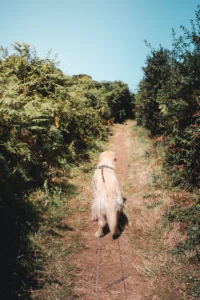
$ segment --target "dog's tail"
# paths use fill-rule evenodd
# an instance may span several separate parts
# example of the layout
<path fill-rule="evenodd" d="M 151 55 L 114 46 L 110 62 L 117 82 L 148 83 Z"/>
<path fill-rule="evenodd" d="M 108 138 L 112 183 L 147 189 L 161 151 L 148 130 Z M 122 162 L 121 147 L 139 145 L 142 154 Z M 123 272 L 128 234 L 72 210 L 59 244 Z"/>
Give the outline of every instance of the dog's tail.
<path fill-rule="evenodd" d="M 106 216 L 109 228 L 111 233 L 113 237 L 114 238 L 118 236 L 119 235 L 118 224 L 118 213 L 115 211 L 109 210 L 106 214 Z"/>

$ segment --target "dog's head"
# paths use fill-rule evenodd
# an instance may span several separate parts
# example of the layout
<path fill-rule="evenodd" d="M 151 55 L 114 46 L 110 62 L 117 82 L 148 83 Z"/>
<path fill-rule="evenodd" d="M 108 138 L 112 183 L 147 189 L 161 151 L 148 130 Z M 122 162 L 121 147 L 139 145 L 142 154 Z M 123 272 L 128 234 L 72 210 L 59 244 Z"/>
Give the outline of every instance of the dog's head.
<path fill-rule="evenodd" d="M 99 161 L 103 161 L 101 160 L 108 159 L 110 162 L 115 163 L 117 161 L 116 154 L 112 151 L 104 151 L 106 152 L 102 152 L 100 155 L 100 157 Z"/>

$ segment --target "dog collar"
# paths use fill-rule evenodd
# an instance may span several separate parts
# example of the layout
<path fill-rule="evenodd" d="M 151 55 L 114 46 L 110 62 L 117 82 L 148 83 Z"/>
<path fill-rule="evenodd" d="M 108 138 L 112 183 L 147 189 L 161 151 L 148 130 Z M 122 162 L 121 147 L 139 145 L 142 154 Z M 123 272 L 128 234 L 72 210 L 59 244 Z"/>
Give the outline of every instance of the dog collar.
<path fill-rule="evenodd" d="M 102 165 L 98 167 L 99 169 L 108 168 L 113 169 L 111 170 L 115 171 L 115 169 L 109 166 L 105 165 Z"/>

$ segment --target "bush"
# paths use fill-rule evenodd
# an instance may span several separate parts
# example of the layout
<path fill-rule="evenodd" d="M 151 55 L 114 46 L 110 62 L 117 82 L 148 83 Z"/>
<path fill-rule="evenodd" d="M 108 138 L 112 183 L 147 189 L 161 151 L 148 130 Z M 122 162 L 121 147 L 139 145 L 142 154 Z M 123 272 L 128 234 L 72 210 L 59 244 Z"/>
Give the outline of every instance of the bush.
<path fill-rule="evenodd" d="M 200 185 L 200 159 L 199 155 L 200 147 L 200 141 L 199 137 L 200 127 L 200 49 L 200 39 L 199 35 L 200 29 L 200 6 L 196 13 L 196 20 L 191 22 L 192 26 L 191 32 L 182 26 L 184 35 L 177 39 L 173 30 L 173 49 L 170 51 L 160 46 L 159 50 L 152 49 L 146 61 L 146 65 L 143 69 L 144 73 L 144 77 L 139 86 L 139 91 L 136 97 L 136 118 L 139 124 L 143 125 L 149 129 L 152 135 L 164 135 L 166 138 L 166 165 L 170 171 L 170 173 L 174 173 L 175 184 L 185 185 L 191 189 L 191 185 Z"/>
<path fill-rule="evenodd" d="M 123 121 L 128 117 L 132 116 L 133 102 L 134 96 L 130 93 L 127 85 L 121 82 L 95 82 L 90 76 L 83 74 L 70 77 L 63 74 L 58 68 L 56 58 L 50 58 L 51 51 L 44 60 L 38 57 L 35 49 L 26 44 L 14 43 L 14 53 L 9 55 L 8 50 L 1 47 L 0 70 L 0 185 L 1 192 L 0 201 L 1 236 L 4 240 L 1 249 L 1 299 L 17 299 L 20 293 L 25 293 L 28 284 L 34 289 L 34 271 L 42 265 L 36 266 L 36 256 L 40 254 L 40 249 L 34 249 L 35 245 L 30 240 L 29 235 L 39 231 L 45 214 L 43 204 L 40 204 L 41 208 L 29 201 L 28 195 L 39 188 L 49 193 L 49 185 L 52 191 L 63 191 L 59 186 L 58 174 L 70 169 L 71 164 L 78 164 L 80 160 L 86 159 L 89 151 L 97 149 L 98 140 L 106 140 L 109 125 L 114 121 Z M 53 201 L 53 197 L 49 197 L 48 201 Z"/>

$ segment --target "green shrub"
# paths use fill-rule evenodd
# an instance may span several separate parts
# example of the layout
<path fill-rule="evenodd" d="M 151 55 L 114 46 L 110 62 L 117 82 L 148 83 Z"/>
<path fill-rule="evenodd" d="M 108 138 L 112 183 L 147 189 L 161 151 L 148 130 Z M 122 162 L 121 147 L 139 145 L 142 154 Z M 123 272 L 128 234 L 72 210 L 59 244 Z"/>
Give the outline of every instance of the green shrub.
<path fill-rule="evenodd" d="M 49 207 L 54 207 L 55 199 L 63 202 L 62 192 L 63 188 L 59 182 L 58 174 L 65 172 L 66 180 L 72 163 L 78 165 L 80 161 L 88 158 L 88 153 L 98 148 L 99 141 L 106 139 L 109 127 L 113 121 L 124 121 L 126 117 L 131 117 L 134 103 L 134 95 L 130 93 L 127 85 L 121 82 L 94 82 L 90 76 L 82 74 L 70 77 L 65 75 L 59 70 L 56 60 L 51 58 L 51 51 L 44 60 L 38 57 L 35 49 L 26 44 L 15 43 L 13 54 L 9 54 L 7 49 L 0 47 L 0 140 L 0 207 L 1 235 L 4 241 L 2 246 L 0 255 L 2 259 L 0 276 L 2 277 L 0 291 L 2 299 L 18 299 L 20 293 L 24 294 L 26 300 L 28 285 L 32 288 L 37 284 L 34 280 L 35 269 L 42 268 L 42 263 L 36 264 L 37 260 L 41 262 L 39 245 L 35 246 L 30 238 L 31 234 L 37 233 L 45 222 L 45 214 Z M 28 195 L 39 188 L 47 193 L 47 201 L 36 204 L 28 200 Z"/>
<path fill-rule="evenodd" d="M 200 29 L 200 6 L 198 8 L 195 21 L 191 21 L 192 27 L 191 32 L 182 26 L 184 35 L 177 39 L 173 30 L 173 49 L 169 51 L 160 46 L 158 50 L 151 49 L 151 52 L 146 61 L 146 65 L 143 69 L 144 73 L 144 77 L 139 86 L 139 91 L 136 97 L 136 118 L 139 124 L 143 125 L 149 129 L 152 135 L 162 135 L 165 137 L 166 153 L 166 160 L 165 164 L 173 175 L 174 183 L 183 185 L 190 188 L 194 185 L 200 185 L 200 134 L 200 53 L 200 39 L 199 35 Z"/>

